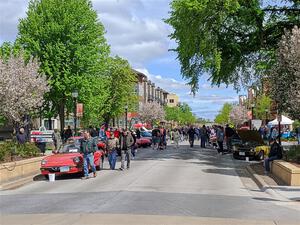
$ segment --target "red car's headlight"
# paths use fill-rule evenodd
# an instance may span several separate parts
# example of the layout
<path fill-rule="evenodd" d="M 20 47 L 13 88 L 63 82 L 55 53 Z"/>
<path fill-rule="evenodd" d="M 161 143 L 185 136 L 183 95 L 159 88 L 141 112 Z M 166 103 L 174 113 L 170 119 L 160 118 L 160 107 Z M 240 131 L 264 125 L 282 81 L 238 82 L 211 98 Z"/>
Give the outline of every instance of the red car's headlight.
<path fill-rule="evenodd" d="M 47 161 L 43 159 L 41 162 L 41 165 L 45 165 L 47 162 Z"/>
<path fill-rule="evenodd" d="M 80 158 L 79 157 L 75 157 L 74 159 L 73 157 L 73 162 L 77 164 L 80 162 Z"/>

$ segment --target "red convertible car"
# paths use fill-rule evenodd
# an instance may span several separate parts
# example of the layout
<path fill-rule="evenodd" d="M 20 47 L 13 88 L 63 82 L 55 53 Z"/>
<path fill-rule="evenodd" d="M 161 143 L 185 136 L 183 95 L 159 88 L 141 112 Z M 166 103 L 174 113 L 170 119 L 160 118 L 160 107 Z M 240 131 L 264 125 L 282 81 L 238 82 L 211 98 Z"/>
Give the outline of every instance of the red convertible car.
<path fill-rule="evenodd" d="M 151 146 L 152 142 L 151 140 L 147 138 L 142 137 L 138 139 L 137 138 L 136 142 L 139 148 L 140 147 L 146 147 Z"/>
<path fill-rule="evenodd" d="M 52 155 L 45 157 L 41 162 L 41 174 L 47 177 L 49 173 L 54 173 L 58 175 L 62 174 L 66 174 L 83 173 L 83 157 L 80 153 L 80 145 L 78 145 L 79 139 L 73 143 L 68 143 L 61 146 L 58 152 Z M 104 152 L 98 149 L 94 154 L 94 162 L 97 170 L 103 169 Z"/>

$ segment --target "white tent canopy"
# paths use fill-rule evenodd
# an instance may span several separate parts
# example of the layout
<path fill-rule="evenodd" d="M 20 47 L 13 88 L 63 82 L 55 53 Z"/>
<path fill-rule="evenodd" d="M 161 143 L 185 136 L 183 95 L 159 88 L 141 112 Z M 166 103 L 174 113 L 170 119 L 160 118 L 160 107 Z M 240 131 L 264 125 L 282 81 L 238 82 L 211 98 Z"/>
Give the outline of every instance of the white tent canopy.
<path fill-rule="evenodd" d="M 292 125 L 294 121 L 283 115 L 282 116 L 282 121 L 279 123 L 282 125 Z M 278 125 L 278 120 L 277 118 L 274 120 L 269 122 L 268 125 Z"/>

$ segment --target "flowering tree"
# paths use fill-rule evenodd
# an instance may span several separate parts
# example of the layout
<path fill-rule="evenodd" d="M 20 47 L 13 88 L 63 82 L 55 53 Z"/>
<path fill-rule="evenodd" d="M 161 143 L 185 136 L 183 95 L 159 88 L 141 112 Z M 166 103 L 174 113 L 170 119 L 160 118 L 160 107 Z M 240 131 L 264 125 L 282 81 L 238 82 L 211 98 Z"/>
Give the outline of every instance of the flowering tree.
<path fill-rule="evenodd" d="M 300 52 L 300 30 L 296 25 L 291 32 L 286 31 L 281 40 L 277 52 L 277 61 L 270 74 L 271 88 L 271 93 L 272 97 L 278 104 L 278 108 L 281 112 L 285 111 L 289 113 L 292 117 L 296 118 L 300 118 Z"/>
<path fill-rule="evenodd" d="M 156 102 L 150 102 L 148 103 L 144 103 L 139 111 L 139 115 L 141 120 L 146 122 L 150 122 L 152 124 L 153 122 L 162 120 L 165 118 L 165 114 L 164 110 L 160 104 Z"/>
<path fill-rule="evenodd" d="M 230 121 L 235 124 L 236 128 L 239 125 L 243 124 L 246 120 L 247 122 L 247 111 L 245 107 L 241 106 L 237 105 L 239 106 L 233 106 L 233 107 L 230 113 L 229 118 L 230 116 Z"/>
<path fill-rule="evenodd" d="M 39 65 L 36 60 L 30 60 L 26 65 L 24 61 L 22 53 L 21 53 L 16 56 L 11 55 L 7 60 L 0 58 L 0 103 L 1 101 L 0 114 L 2 115 L 8 120 L 14 124 L 23 125 L 24 121 L 24 116 L 29 113 L 42 106 L 43 102 L 43 97 L 45 93 L 49 90 L 46 78 L 38 73 Z"/>

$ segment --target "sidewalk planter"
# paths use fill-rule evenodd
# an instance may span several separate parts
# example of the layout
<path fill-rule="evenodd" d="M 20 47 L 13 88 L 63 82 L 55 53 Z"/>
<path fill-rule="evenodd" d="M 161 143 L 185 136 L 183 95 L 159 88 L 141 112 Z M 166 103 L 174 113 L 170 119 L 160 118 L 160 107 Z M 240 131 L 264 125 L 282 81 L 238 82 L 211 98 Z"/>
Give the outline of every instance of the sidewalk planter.
<path fill-rule="evenodd" d="M 288 162 L 281 160 L 276 160 L 272 162 L 272 174 L 283 181 L 286 185 L 293 186 L 300 186 L 300 167 L 298 167 Z"/>
<path fill-rule="evenodd" d="M 13 162 L 5 163 L 0 164 L 0 184 L 2 185 L 6 183 L 10 182 L 23 178 L 36 175 L 40 173 L 40 164 L 43 157 L 34 157 L 36 158 L 27 159 Z"/>

